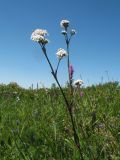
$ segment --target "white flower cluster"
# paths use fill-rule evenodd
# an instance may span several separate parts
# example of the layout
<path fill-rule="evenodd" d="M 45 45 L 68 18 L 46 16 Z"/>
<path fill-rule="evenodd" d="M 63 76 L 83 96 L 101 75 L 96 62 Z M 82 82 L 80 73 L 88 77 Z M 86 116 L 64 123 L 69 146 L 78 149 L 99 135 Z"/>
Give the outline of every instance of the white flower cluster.
<path fill-rule="evenodd" d="M 61 59 L 62 57 L 63 59 L 63 57 L 68 55 L 66 51 L 64 49 L 60 48 L 59 48 L 56 54 L 57 54 L 57 57 Z"/>
<path fill-rule="evenodd" d="M 16 98 L 17 103 L 19 100 L 20 102 L 20 99 L 18 95 Z"/>
<path fill-rule="evenodd" d="M 64 30 L 60 32 L 64 35 L 67 35 L 67 32 Z"/>
<path fill-rule="evenodd" d="M 60 23 L 60 26 L 64 28 L 66 30 L 64 30 L 60 32 L 64 35 L 67 35 L 67 28 L 69 27 L 70 21 L 66 20 L 62 20 Z M 76 33 L 75 29 L 71 29 L 70 32 L 71 36 L 75 35 Z"/>
<path fill-rule="evenodd" d="M 70 21 L 66 20 L 62 20 L 60 23 L 61 27 L 66 28 L 69 26 Z"/>
<path fill-rule="evenodd" d="M 73 28 L 70 32 L 71 35 L 75 35 L 76 33 L 76 32 Z"/>
<path fill-rule="evenodd" d="M 48 35 L 47 30 L 39 29 L 37 29 L 33 32 L 36 34 L 41 35 L 39 36 L 44 36 Z"/>
<path fill-rule="evenodd" d="M 83 80 L 79 79 L 75 81 L 74 80 L 74 85 L 79 86 L 81 86 L 83 84 Z"/>
<path fill-rule="evenodd" d="M 32 40 L 36 42 L 40 42 L 41 44 L 45 44 L 49 42 L 45 37 L 47 34 L 48 36 L 47 30 L 39 29 L 37 29 L 32 33 L 31 38 Z"/>

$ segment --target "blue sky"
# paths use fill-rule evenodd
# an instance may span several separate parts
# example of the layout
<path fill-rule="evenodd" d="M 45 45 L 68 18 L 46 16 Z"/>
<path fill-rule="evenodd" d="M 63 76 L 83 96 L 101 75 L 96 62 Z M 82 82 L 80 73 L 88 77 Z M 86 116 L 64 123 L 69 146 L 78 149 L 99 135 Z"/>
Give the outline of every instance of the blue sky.
<path fill-rule="evenodd" d="M 77 33 L 73 38 L 71 42 L 70 51 L 71 57 L 70 55 L 72 65 L 74 66 L 74 79 L 83 78 L 85 85 L 89 85 L 99 83 L 101 82 L 103 76 L 103 82 L 108 81 L 108 75 L 110 80 L 115 80 L 120 81 L 120 63 L 119 65 L 120 57 L 120 0 L 50 0 L 0 0 L 0 76 L 0 83 L 8 83 L 12 81 L 16 82 L 21 85 L 25 87 L 29 87 L 33 83 L 36 87 L 36 83 L 43 84 L 46 86 L 50 86 L 54 81 L 50 72 L 49 66 L 46 62 L 45 58 L 38 44 L 30 40 L 30 37 L 33 30 L 39 28 L 47 29 L 49 33 L 49 37 L 50 43 L 47 45 L 48 55 L 50 58 L 54 67 L 55 67 L 57 63 L 57 59 L 55 54 L 58 48 L 65 48 L 64 38 L 61 34 L 61 28 L 59 24 L 62 19 L 68 19 L 70 22 L 70 27 L 76 29 Z M 59 78 L 62 85 L 67 81 L 66 59 L 64 59 L 61 64 L 59 70 Z"/>

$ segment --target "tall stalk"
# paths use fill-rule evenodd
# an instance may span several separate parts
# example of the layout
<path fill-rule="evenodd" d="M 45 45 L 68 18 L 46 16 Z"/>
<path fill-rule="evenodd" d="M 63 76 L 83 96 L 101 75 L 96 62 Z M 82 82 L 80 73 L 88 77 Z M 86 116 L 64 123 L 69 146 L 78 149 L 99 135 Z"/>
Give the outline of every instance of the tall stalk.
<path fill-rule="evenodd" d="M 69 25 L 69 21 L 66 20 L 62 20 L 61 22 L 61 26 L 64 27 L 65 30 L 61 33 L 65 36 L 65 39 L 67 47 L 67 52 L 63 49 L 60 48 L 57 53 L 58 57 L 60 58 L 58 62 L 56 70 L 54 70 L 52 65 L 48 57 L 46 50 L 46 45 L 49 41 L 44 37 L 48 34 L 46 30 L 38 29 L 37 29 L 32 33 L 31 38 L 34 41 L 38 42 L 40 45 L 46 59 L 50 67 L 52 75 L 54 78 L 60 90 L 66 105 L 67 110 L 69 114 L 72 127 L 74 140 L 76 146 L 79 150 L 80 155 L 81 159 L 82 160 L 84 160 L 81 148 L 79 137 L 77 131 L 76 123 L 75 122 L 74 115 L 72 111 L 73 105 L 73 91 L 72 80 L 70 72 L 70 66 L 69 49 L 69 45 L 72 35 L 76 34 L 75 33 L 75 30 L 71 30 L 70 35 L 70 37 L 68 37 L 67 28 Z M 69 84 L 70 92 L 70 102 L 67 98 L 61 86 L 57 77 L 57 73 L 58 69 L 61 59 L 64 55 L 65 56 L 68 55 L 67 63 L 68 73 Z"/>
<path fill-rule="evenodd" d="M 69 103 L 60 84 L 58 79 L 56 73 L 55 73 L 51 63 L 46 52 L 46 50 L 45 45 L 41 45 L 42 50 L 50 67 L 51 68 L 51 72 L 60 90 L 64 99 L 66 105 L 70 118 L 72 126 L 73 131 L 74 141 L 76 145 L 80 152 L 81 160 L 84 160 L 80 144 L 79 139 L 79 137 L 76 130 L 76 126 L 74 120 L 72 111 L 72 107 Z"/>
<path fill-rule="evenodd" d="M 67 57 L 67 61 L 68 75 L 69 83 L 70 91 L 71 96 L 73 93 L 73 89 L 71 81 L 70 73 L 69 68 L 70 70 L 70 55 L 69 48 L 70 38 L 68 41 L 68 37 L 67 35 L 66 44 L 67 48 L 66 46 L 68 55 Z"/>

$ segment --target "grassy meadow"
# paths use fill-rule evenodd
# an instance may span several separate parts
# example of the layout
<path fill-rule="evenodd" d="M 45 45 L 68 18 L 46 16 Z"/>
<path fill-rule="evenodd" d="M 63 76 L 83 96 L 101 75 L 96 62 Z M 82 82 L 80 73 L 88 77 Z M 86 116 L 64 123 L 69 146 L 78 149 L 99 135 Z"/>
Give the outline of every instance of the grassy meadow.
<path fill-rule="evenodd" d="M 6 85 L 0 84 L 0 160 L 80 160 L 79 152 L 74 143 L 73 137 L 73 133 L 69 116 L 61 93 L 57 87 L 53 87 L 50 89 L 44 89 L 44 88 L 36 90 L 28 89 L 24 89 L 14 83 L 10 83 L 12 84 Z M 120 160 L 120 87 L 118 82 L 109 82 L 107 83 L 98 85 L 85 88 L 81 88 L 81 90 L 76 90 L 73 98 L 74 104 L 74 116 L 77 128 L 77 132 L 79 136 L 82 153 L 85 160 Z M 68 89 L 64 87 L 64 91 L 67 96 Z"/>

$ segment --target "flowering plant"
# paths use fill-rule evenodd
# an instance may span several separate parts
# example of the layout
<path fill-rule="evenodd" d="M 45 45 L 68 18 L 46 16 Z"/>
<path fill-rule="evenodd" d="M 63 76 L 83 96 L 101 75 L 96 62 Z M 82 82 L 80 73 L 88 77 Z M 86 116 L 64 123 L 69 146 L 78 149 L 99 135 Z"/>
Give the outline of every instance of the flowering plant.
<path fill-rule="evenodd" d="M 79 150 L 80 151 L 81 159 L 83 159 L 79 137 L 78 135 L 76 126 L 72 108 L 74 107 L 73 104 L 73 98 L 72 100 L 73 94 L 73 75 L 74 71 L 73 67 L 70 63 L 70 60 L 69 55 L 70 57 L 69 47 L 72 36 L 76 34 L 76 31 L 73 29 L 69 31 L 70 21 L 66 20 L 62 20 L 60 23 L 60 25 L 64 30 L 63 29 L 61 33 L 62 33 L 65 39 L 66 46 L 66 50 L 61 48 L 59 49 L 58 50 L 56 54 L 58 58 L 58 62 L 57 66 L 55 70 L 54 69 L 49 58 L 47 54 L 46 46 L 49 41 L 46 37 L 48 34 L 48 32 L 46 30 L 42 29 L 37 29 L 32 33 L 31 38 L 32 40 L 36 42 L 40 45 L 42 50 L 49 65 L 51 70 L 51 72 L 60 90 L 66 105 L 70 118 L 72 126 L 73 131 L 73 135 L 75 144 Z M 57 76 L 57 73 L 59 66 L 60 63 L 63 58 L 63 57 L 67 57 L 67 61 L 68 79 L 68 86 L 70 93 L 70 102 L 63 90 Z M 83 82 L 82 80 L 78 80 L 74 82 L 75 85 L 80 86 L 81 86 Z"/>

